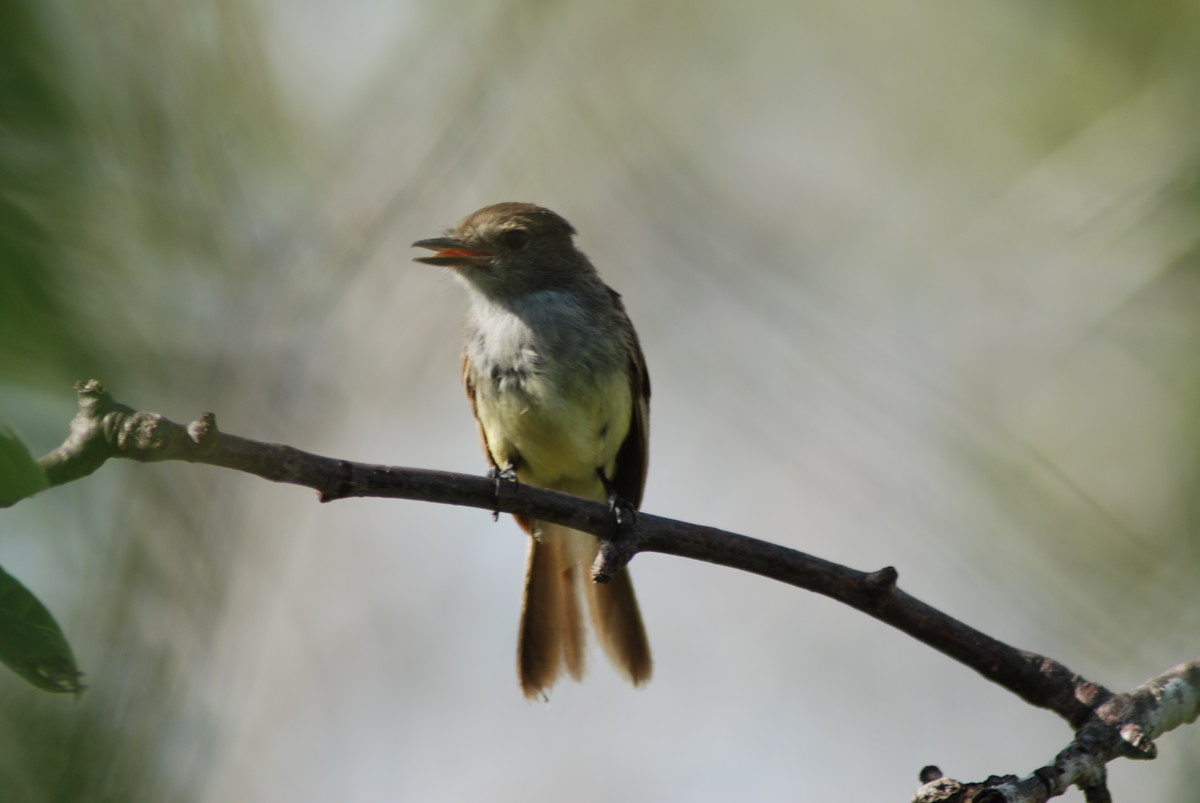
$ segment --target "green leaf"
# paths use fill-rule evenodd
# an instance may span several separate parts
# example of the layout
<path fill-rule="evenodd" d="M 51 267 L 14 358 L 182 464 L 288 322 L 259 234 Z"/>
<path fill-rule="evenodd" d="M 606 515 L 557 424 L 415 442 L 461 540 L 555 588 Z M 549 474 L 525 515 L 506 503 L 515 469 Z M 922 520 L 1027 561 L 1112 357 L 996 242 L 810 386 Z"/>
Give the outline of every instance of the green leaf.
<path fill-rule="evenodd" d="M 46 488 L 48 484 L 44 472 L 25 446 L 9 428 L 0 426 L 0 507 L 7 507 Z"/>
<path fill-rule="evenodd" d="M 0 567 L 0 661 L 37 688 L 54 693 L 80 693 L 85 687 L 78 681 L 82 674 L 78 669 L 69 644 L 52 615 L 30 591 Z"/>

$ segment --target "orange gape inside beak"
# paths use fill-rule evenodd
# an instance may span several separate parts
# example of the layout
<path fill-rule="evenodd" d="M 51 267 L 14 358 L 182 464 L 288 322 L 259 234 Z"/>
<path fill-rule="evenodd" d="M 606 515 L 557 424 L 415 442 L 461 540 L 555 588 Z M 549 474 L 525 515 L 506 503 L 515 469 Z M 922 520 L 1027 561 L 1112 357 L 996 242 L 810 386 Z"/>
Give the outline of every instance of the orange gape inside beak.
<path fill-rule="evenodd" d="M 439 249 L 436 253 L 436 257 L 465 257 L 469 258 L 487 256 L 489 255 L 485 252 L 459 248 L 451 248 L 447 249 Z"/>

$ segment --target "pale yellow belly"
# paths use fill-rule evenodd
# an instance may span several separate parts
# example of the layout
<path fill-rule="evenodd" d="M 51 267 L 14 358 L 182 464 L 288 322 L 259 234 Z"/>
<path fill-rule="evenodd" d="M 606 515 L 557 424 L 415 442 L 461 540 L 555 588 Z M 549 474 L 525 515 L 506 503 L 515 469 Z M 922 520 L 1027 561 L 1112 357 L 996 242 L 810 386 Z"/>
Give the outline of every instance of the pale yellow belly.
<path fill-rule="evenodd" d="M 476 400 L 477 413 L 492 456 L 501 468 L 515 461 L 518 466 L 518 477 L 523 482 L 601 500 L 606 498 L 604 486 L 595 472 L 602 468 L 606 476 L 612 477 L 616 455 L 629 430 L 632 406 L 628 375 L 616 372 L 602 381 L 579 382 L 564 391 L 548 386 L 541 376 L 525 379 L 520 389 L 492 395 L 480 394 Z"/>

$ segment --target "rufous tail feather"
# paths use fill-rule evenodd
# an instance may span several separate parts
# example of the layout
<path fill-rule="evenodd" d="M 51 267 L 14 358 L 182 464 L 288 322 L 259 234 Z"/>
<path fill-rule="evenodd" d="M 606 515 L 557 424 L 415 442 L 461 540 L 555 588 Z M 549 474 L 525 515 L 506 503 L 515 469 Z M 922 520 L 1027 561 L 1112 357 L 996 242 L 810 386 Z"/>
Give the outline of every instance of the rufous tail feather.
<path fill-rule="evenodd" d="M 527 520 L 520 522 L 537 535 L 530 538 L 518 644 L 518 671 L 523 693 L 532 700 L 542 695 L 555 681 L 563 669 L 578 681 L 584 672 L 584 638 L 579 585 L 585 586 L 592 621 L 600 644 L 619 671 L 636 686 L 650 679 L 652 665 L 649 647 L 629 573 L 624 568 L 604 584 L 595 584 L 590 577 L 590 567 L 596 553 L 595 541 L 592 536 L 555 525 Z"/>

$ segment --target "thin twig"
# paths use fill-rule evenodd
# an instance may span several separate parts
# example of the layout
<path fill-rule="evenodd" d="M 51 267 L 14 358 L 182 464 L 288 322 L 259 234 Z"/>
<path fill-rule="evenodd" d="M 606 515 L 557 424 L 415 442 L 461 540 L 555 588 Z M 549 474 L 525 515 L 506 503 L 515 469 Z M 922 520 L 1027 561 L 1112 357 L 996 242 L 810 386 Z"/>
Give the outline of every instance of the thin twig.
<path fill-rule="evenodd" d="M 141 412 L 116 402 L 97 380 L 76 384 L 80 406 L 65 443 L 38 462 L 52 487 L 95 472 L 109 457 L 149 462 L 175 460 L 219 466 L 317 490 L 322 503 L 352 497 L 399 498 L 498 510 L 594 533 L 603 544 L 592 575 L 601 581 L 639 552 L 655 552 L 695 559 L 747 571 L 831 597 L 892 626 L 969 667 L 1033 705 L 1056 712 L 1076 730 L 1076 739 L 1051 763 L 1022 780 L 1010 775 L 971 785 L 943 779 L 934 767 L 921 772 L 927 783 L 913 800 L 1042 801 L 1076 784 L 1090 800 L 1108 800 L 1103 767 L 1115 757 L 1153 758 L 1153 739 L 1200 714 L 1200 660 L 1176 668 L 1127 693 L 1118 695 L 1071 671 L 1053 659 L 1011 647 L 918 600 L 897 587 L 897 571 L 890 566 L 866 573 L 768 542 L 709 527 L 641 513 L 614 541 L 611 512 L 608 505 L 520 483 L 495 483 L 486 477 L 361 463 L 315 455 L 284 445 L 260 442 L 219 432 L 214 415 L 206 412 L 186 427 L 153 413 Z"/>

